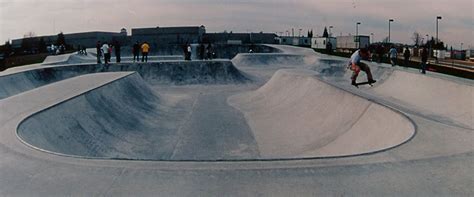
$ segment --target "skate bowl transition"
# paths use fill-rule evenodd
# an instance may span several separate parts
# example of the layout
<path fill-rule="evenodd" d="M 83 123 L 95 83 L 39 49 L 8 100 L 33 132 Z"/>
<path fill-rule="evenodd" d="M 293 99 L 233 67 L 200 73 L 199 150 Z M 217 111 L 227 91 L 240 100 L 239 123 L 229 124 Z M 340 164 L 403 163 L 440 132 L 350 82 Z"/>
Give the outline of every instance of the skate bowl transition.
<path fill-rule="evenodd" d="M 127 63 L 117 64 L 107 67 L 103 65 L 91 64 L 49 66 L 8 75 L 0 77 L 0 99 L 11 96 L 52 83 L 67 79 L 73 77 L 90 73 L 105 72 L 130 71 L 135 71 L 139 73 L 144 80 L 153 85 L 160 84 L 176 85 L 203 84 L 216 84 L 245 83 L 250 81 L 240 73 L 229 60 L 218 60 L 216 61 L 195 61 L 191 62 L 175 61 L 164 61 L 144 64 L 138 63 Z"/>
<path fill-rule="evenodd" d="M 8 98 L 33 89 L 38 90 L 54 82 L 63 83 L 99 72 L 130 72 L 121 78 L 34 113 L 20 123 L 17 129 L 17 136 L 26 144 L 35 149 L 59 155 L 93 159 L 147 160 L 158 161 L 238 161 L 299 159 L 355 156 L 378 152 L 396 147 L 410 140 L 415 135 L 415 127 L 409 119 L 400 113 L 384 106 L 328 84 L 315 77 L 316 73 L 309 70 L 278 70 L 269 81 L 260 87 L 253 86 L 251 81 L 229 61 L 163 61 L 149 64 L 115 64 L 108 67 L 93 65 L 76 65 L 48 67 L 0 77 L 4 85 L 0 92 L 1 98 Z M 218 153 L 221 157 L 197 157 L 189 152 L 179 149 L 186 145 L 202 144 L 194 141 L 204 139 L 212 145 L 191 147 L 191 149 L 209 149 L 214 144 L 222 144 L 219 139 L 238 141 L 236 148 L 209 150 Z M 198 91 L 198 97 L 190 107 L 185 107 L 176 96 L 168 92 L 184 89 L 190 91 Z M 188 131 L 196 128 L 195 132 L 200 133 L 202 129 L 219 132 L 196 137 L 183 136 L 182 125 L 188 125 Z M 198 114 L 202 108 L 225 114 L 220 119 L 205 118 L 207 113 Z M 224 104 L 200 104 L 214 98 L 222 98 Z M 241 123 L 224 127 L 216 122 L 236 121 L 242 119 Z M 188 116 L 195 117 L 198 121 L 186 120 Z M 185 91 L 179 97 L 188 98 Z M 231 128 L 231 132 L 224 131 Z M 189 114 L 198 113 L 194 116 Z"/>

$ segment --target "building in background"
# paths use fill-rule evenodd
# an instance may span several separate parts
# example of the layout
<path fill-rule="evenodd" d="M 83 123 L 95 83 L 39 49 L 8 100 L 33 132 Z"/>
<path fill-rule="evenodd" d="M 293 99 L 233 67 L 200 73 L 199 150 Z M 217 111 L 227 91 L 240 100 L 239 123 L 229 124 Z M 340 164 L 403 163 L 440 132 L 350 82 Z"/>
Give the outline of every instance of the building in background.
<path fill-rule="evenodd" d="M 206 33 L 204 36 L 203 41 L 204 43 L 225 44 L 239 43 L 244 44 L 275 44 L 277 43 L 276 39 L 277 35 L 273 33 L 262 33 L 264 32 L 256 33 L 239 33 L 227 32 L 224 32 L 220 33 Z"/>
<path fill-rule="evenodd" d="M 311 38 L 307 37 L 303 37 L 287 36 L 281 36 L 277 38 L 277 43 L 285 45 L 301 46 L 306 47 L 310 47 L 311 45 Z"/>
<path fill-rule="evenodd" d="M 76 49 L 78 45 L 79 46 L 90 48 L 94 48 L 98 40 L 102 42 L 106 41 L 108 42 L 112 42 L 116 40 L 122 42 L 127 42 L 127 33 L 124 28 L 119 32 L 103 32 L 97 31 L 76 33 L 64 34 L 65 39 L 66 43 Z M 46 45 L 56 44 L 57 38 L 58 40 L 58 35 L 49 35 L 45 36 L 40 36 L 34 37 L 38 40 L 43 39 Z M 21 48 L 24 38 L 16 39 L 12 40 L 12 48 L 16 49 Z"/>
<path fill-rule="evenodd" d="M 337 45 L 337 39 L 334 37 L 316 37 L 311 39 L 311 48 L 318 49 L 327 49 L 327 48 L 330 42 L 330 44 L 332 49 L 335 49 Z"/>
<path fill-rule="evenodd" d="M 370 45 L 370 38 L 369 36 L 361 35 L 355 36 L 351 35 L 349 36 L 340 36 L 336 37 L 337 42 L 336 45 L 336 49 L 339 51 L 354 51 L 361 48 L 368 48 Z"/>

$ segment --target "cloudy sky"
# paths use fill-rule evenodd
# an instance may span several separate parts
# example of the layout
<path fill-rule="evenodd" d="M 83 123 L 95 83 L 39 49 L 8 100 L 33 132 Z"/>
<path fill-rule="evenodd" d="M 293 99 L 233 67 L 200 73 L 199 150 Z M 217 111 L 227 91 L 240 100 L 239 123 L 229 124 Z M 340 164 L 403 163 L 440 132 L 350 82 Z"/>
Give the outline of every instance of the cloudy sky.
<path fill-rule="evenodd" d="M 355 34 L 355 23 L 360 21 L 359 34 L 369 35 L 373 32 L 375 41 L 379 41 L 388 36 L 388 19 L 393 18 L 391 37 L 392 42 L 413 43 L 411 37 L 415 31 L 423 35 L 434 36 L 436 31 L 436 15 L 444 17 L 439 22 L 439 38 L 456 48 L 460 48 L 460 43 L 464 43 L 464 48 L 474 45 L 474 0 L 132 0 L 0 0 L 0 39 L 2 43 L 10 39 L 22 38 L 27 32 L 33 32 L 37 35 L 47 35 L 56 34 L 61 31 L 67 33 L 90 31 L 119 31 L 123 26 L 130 32 L 130 28 L 143 27 L 197 25 L 205 25 L 208 32 L 221 32 L 225 30 L 236 32 L 285 32 L 294 28 L 296 36 L 301 28 L 306 33 L 308 29 L 313 29 L 315 33 L 321 35 L 325 26 L 333 26 L 332 33 L 336 35 L 342 35 Z"/>

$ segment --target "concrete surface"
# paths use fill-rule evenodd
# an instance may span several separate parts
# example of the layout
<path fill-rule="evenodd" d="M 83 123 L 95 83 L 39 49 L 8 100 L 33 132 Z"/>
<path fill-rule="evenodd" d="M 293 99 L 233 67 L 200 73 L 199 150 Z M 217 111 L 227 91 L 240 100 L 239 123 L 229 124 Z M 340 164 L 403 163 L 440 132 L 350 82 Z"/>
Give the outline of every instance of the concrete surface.
<path fill-rule="evenodd" d="M 233 73 L 226 84 L 219 80 L 196 80 L 192 83 L 176 83 L 172 80 L 156 80 L 149 76 L 157 66 L 146 64 L 126 64 L 111 65 L 108 69 L 95 65 L 60 65 L 52 66 L 36 65 L 12 69 L 0 74 L 3 96 L 0 102 L 0 196 L 470 196 L 474 193 L 473 164 L 472 94 L 473 81 L 431 73 L 423 76 L 415 70 L 368 63 L 378 81 L 374 87 L 364 86 L 357 89 L 348 84 L 350 73 L 343 68 L 347 59 L 318 54 L 309 49 L 295 47 L 270 45 L 284 56 L 301 55 L 307 61 L 287 62 L 254 58 L 251 54 L 238 56 L 233 61 L 237 72 L 221 72 L 216 79 L 227 73 Z M 163 72 L 165 79 L 174 79 L 170 73 L 182 74 L 196 70 L 212 73 L 206 65 L 213 62 L 187 63 L 176 61 L 160 61 L 164 68 L 184 68 L 175 72 Z M 323 140 L 318 136 L 325 134 L 337 139 Z M 322 158 L 317 155 L 342 156 Z M 290 67 L 297 70 L 280 70 Z M 184 69 L 186 65 L 194 68 Z"/>

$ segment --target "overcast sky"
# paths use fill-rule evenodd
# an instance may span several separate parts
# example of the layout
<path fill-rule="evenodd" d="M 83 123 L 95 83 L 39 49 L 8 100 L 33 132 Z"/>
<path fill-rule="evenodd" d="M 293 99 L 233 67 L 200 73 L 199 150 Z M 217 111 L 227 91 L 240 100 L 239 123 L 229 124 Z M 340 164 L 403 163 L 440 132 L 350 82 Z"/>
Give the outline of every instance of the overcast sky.
<path fill-rule="evenodd" d="M 130 34 L 130 28 L 143 27 L 197 25 L 205 25 L 207 32 L 221 32 L 225 30 L 236 32 L 285 32 L 294 28 L 295 34 L 299 35 L 299 29 L 306 33 L 308 29 L 313 29 L 315 34 L 321 35 L 325 26 L 334 26 L 331 32 L 335 35 L 355 34 L 355 23 L 360 21 L 359 34 L 369 35 L 373 32 L 375 41 L 379 41 L 388 36 L 388 19 L 392 17 L 395 21 L 391 24 L 391 42 L 414 43 L 411 39 L 413 32 L 418 31 L 424 38 L 426 34 L 434 37 L 436 30 L 436 15 L 444 17 L 439 22 L 439 38 L 455 48 L 459 48 L 462 41 L 464 48 L 474 45 L 474 0 L 93 0 L 0 0 L 0 39 L 2 43 L 10 39 L 22 38 L 27 32 L 33 32 L 37 35 L 47 35 L 56 34 L 61 31 L 67 33 L 90 31 L 112 31 L 117 32 L 124 26 Z"/>

